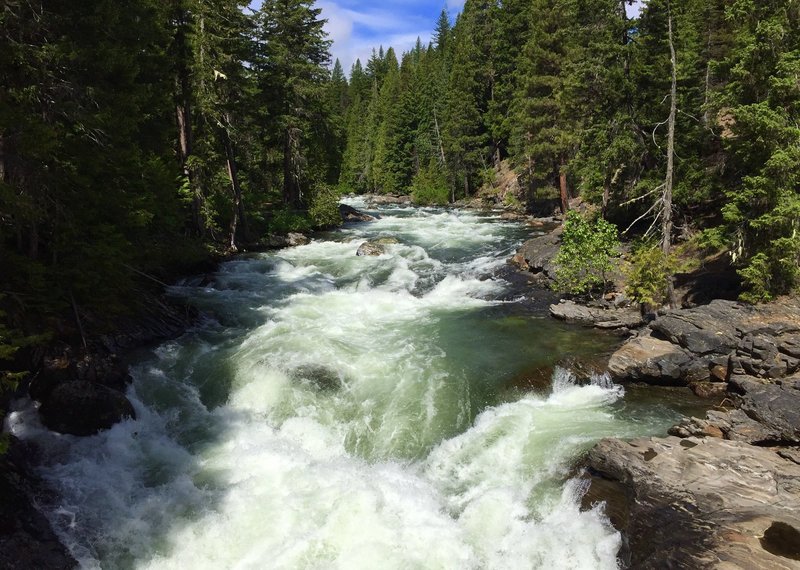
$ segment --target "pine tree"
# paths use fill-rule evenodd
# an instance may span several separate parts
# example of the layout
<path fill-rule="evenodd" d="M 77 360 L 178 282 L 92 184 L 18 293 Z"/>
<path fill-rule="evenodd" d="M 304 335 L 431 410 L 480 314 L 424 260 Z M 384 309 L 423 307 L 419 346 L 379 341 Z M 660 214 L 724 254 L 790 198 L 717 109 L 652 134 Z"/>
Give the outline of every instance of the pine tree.
<path fill-rule="evenodd" d="M 324 83 L 328 75 L 326 67 L 330 57 L 328 51 L 330 44 L 323 29 L 324 21 L 319 18 L 321 10 L 313 7 L 311 0 L 277 0 L 264 2 L 256 15 L 257 26 L 256 37 L 257 45 L 253 68 L 257 75 L 259 94 L 259 106 L 266 113 L 264 120 L 275 128 L 277 139 L 271 142 L 282 148 L 282 182 L 284 203 L 291 208 L 302 209 L 305 194 L 322 174 L 313 171 L 324 166 L 324 138 L 331 128 L 323 111 L 325 94 Z"/>
<path fill-rule="evenodd" d="M 790 1 L 755 2 L 751 0 L 738 0 L 727 7 L 726 17 L 735 24 L 734 48 L 720 66 L 730 75 L 730 81 L 723 88 L 718 101 L 720 126 L 732 163 L 729 167 L 735 174 L 726 193 L 727 202 L 723 211 L 726 231 L 733 244 L 735 259 L 742 267 L 741 274 L 748 289 L 747 299 L 754 301 L 768 300 L 776 294 L 788 292 L 800 283 L 800 126 L 800 85 L 797 80 L 800 70 L 800 7 Z"/>
<path fill-rule="evenodd" d="M 492 16 L 496 4 L 488 0 L 467 0 L 453 30 L 452 47 L 453 51 L 448 86 L 446 115 L 443 130 L 444 145 L 447 153 L 449 165 L 457 187 L 463 188 L 463 195 L 468 196 L 477 188 L 479 175 L 488 165 L 491 152 L 489 133 L 484 121 L 484 116 L 490 100 L 492 72 L 485 64 L 490 61 Z"/>

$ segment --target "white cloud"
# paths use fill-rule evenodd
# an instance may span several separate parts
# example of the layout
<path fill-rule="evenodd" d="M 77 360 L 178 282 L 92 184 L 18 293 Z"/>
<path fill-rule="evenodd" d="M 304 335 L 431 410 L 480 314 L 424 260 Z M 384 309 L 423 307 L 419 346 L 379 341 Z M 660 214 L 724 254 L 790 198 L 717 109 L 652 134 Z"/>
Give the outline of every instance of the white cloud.
<path fill-rule="evenodd" d="M 321 17 L 327 20 L 325 28 L 333 44 L 331 49 L 333 61 L 338 58 L 347 74 L 357 58 L 365 65 L 373 50 L 382 45 L 385 49 L 392 46 L 399 55 L 413 47 L 418 36 L 425 42 L 429 40 L 435 21 L 428 21 L 428 17 L 415 14 L 415 7 L 412 2 L 392 7 L 390 2 L 379 8 L 372 6 L 363 8 L 349 7 L 345 5 L 348 0 L 322 0 L 316 3 L 322 11 Z"/>

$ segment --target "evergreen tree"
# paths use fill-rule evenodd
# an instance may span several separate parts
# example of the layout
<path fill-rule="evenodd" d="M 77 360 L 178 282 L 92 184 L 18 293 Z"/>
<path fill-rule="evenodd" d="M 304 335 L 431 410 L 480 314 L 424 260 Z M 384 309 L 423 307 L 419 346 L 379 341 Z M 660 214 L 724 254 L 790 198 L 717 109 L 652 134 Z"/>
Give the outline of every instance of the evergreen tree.
<path fill-rule="evenodd" d="M 314 182 L 325 176 L 317 170 L 324 167 L 325 140 L 330 131 L 329 117 L 323 112 L 325 95 L 324 83 L 328 76 L 326 66 L 329 60 L 329 43 L 323 29 L 324 21 L 319 19 L 320 11 L 310 0 L 272 0 L 264 2 L 256 15 L 256 53 L 252 68 L 256 72 L 259 92 L 258 104 L 265 114 L 263 121 L 275 128 L 272 143 L 282 148 L 282 183 L 284 204 L 293 208 L 302 208 L 305 193 L 309 192 Z"/>
<path fill-rule="evenodd" d="M 800 72 L 800 7 L 794 2 L 783 0 L 764 2 L 737 0 L 727 7 L 726 16 L 734 25 L 733 48 L 718 70 L 731 78 L 721 90 L 718 102 L 720 127 L 731 161 L 729 168 L 733 173 L 725 194 L 728 201 L 723 210 L 726 230 L 737 262 L 742 266 L 741 274 L 749 290 L 748 299 L 755 301 L 767 300 L 776 294 L 788 292 L 800 283 L 800 86 L 797 79 Z"/>

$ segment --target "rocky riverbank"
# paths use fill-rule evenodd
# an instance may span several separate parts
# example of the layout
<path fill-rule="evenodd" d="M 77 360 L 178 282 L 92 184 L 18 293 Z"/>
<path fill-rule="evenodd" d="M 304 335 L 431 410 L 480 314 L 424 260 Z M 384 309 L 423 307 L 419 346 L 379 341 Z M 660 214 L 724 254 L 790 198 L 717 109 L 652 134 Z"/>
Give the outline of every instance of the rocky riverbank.
<path fill-rule="evenodd" d="M 616 439 L 603 440 L 587 453 L 585 465 L 589 488 L 583 500 L 585 508 L 604 501 L 609 518 L 625 539 L 619 559 L 625 567 L 641 569 L 684 568 L 800 569 L 800 313 L 800 299 L 786 298 L 758 307 L 718 298 L 706 304 L 665 312 L 646 324 L 639 313 L 615 297 L 588 305 L 565 300 L 550 307 L 552 317 L 592 326 L 627 331 L 632 335 L 609 359 L 608 370 L 616 382 L 686 387 L 717 404 L 704 418 L 688 418 L 670 429 L 667 437 L 642 438 L 628 442 Z M 529 239 L 511 261 L 537 282 L 545 285 L 552 280 L 559 239 L 558 231 Z M 708 292 L 692 292 L 692 299 L 714 296 Z M 704 285 L 713 288 L 713 280 Z"/>
<path fill-rule="evenodd" d="M 629 565 L 636 568 L 663 568 L 667 562 L 676 568 L 730 568 L 777 569 L 800 568 L 800 362 L 800 300 L 785 298 L 768 305 L 756 307 L 728 301 L 715 301 L 705 306 L 668 312 L 651 323 L 612 355 L 608 367 L 615 380 L 689 386 L 699 395 L 714 398 L 718 405 L 703 418 L 688 418 L 670 430 L 669 437 L 643 439 L 627 442 L 606 439 L 589 452 L 586 463 L 591 486 L 584 503 L 607 502 L 613 523 L 627 536 Z"/>

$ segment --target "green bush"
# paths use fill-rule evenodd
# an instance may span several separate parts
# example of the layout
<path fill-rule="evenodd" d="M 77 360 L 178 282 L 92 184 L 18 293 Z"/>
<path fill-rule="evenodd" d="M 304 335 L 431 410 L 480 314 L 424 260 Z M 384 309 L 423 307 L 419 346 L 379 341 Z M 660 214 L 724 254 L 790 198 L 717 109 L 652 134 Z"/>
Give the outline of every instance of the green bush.
<path fill-rule="evenodd" d="M 444 205 L 450 202 L 450 190 L 447 178 L 445 173 L 433 160 L 428 166 L 421 169 L 413 179 L 412 183 L 411 194 L 414 203 L 420 205 Z"/>
<path fill-rule="evenodd" d="M 308 214 L 313 227 L 321 229 L 337 227 L 342 224 L 342 219 L 339 209 L 340 194 L 333 188 L 327 185 L 319 185 L 315 191 L 310 203 Z"/>
<path fill-rule="evenodd" d="M 567 215 L 564 225 L 561 247 L 555 259 L 556 269 L 556 290 L 574 294 L 590 293 L 600 288 L 605 289 L 608 274 L 614 267 L 620 244 L 616 226 L 601 218 L 591 222 L 575 211 L 571 211 Z"/>
<path fill-rule="evenodd" d="M 268 225 L 269 232 L 274 234 L 285 235 L 291 232 L 303 232 L 310 231 L 312 224 L 308 217 L 304 212 L 292 210 L 286 207 L 274 211 Z"/>
<path fill-rule="evenodd" d="M 677 268 L 677 261 L 674 256 L 664 254 L 659 244 L 651 243 L 643 243 L 635 247 L 630 259 L 630 265 L 625 271 L 627 280 L 626 295 L 633 300 L 643 305 L 651 307 L 660 307 L 668 300 L 667 279 L 674 274 Z"/>

